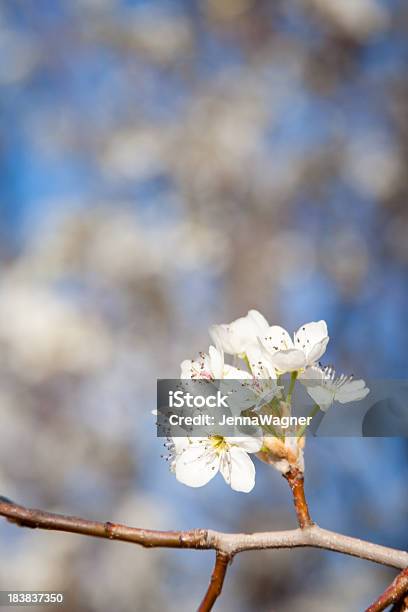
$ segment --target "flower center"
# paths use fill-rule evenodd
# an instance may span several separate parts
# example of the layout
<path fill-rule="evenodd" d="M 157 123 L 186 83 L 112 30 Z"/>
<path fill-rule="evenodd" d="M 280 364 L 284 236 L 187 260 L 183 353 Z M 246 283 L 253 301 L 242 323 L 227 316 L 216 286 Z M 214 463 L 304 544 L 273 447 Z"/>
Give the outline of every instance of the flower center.
<path fill-rule="evenodd" d="M 228 445 L 223 436 L 217 435 L 211 435 L 213 436 L 209 436 L 210 441 L 212 445 L 218 453 L 219 453 L 226 449 Z"/>

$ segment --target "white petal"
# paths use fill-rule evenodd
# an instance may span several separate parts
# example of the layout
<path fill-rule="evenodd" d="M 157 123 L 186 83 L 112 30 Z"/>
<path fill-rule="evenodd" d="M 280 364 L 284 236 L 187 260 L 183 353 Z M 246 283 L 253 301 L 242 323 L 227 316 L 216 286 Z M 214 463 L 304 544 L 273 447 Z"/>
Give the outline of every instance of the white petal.
<path fill-rule="evenodd" d="M 237 354 L 245 353 L 247 345 L 256 342 L 256 339 L 259 332 L 256 324 L 248 317 L 242 317 L 230 324 L 231 341 L 235 348 Z"/>
<path fill-rule="evenodd" d="M 338 390 L 335 395 L 335 399 L 342 404 L 355 401 L 359 401 L 368 395 L 369 389 L 365 385 L 364 380 L 352 380 L 342 385 Z"/>
<path fill-rule="evenodd" d="M 262 334 L 268 327 L 267 321 L 264 318 L 258 311 L 252 310 L 248 312 L 247 316 L 239 318 L 229 324 L 215 325 L 211 326 L 209 330 L 210 335 L 217 347 L 222 348 L 226 353 L 234 355 L 244 355 L 248 344 L 256 342 L 257 336 Z"/>
<path fill-rule="evenodd" d="M 210 365 L 210 360 L 208 355 L 204 353 L 200 353 L 194 360 L 184 360 L 181 364 L 181 373 L 180 378 L 183 379 L 201 378 L 206 379 L 211 379 L 212 377 Z"/>
<path fill-rule="evenodd" d="M 261 335 L 263 331 L 268 329 L 269 325 L 268 322 L 264 316 L 258 311 L 254 309 L 253 309 L 248 312 L 248 313 L 247 317 L 251 320 L 256 328 L 256 331 L 259 333 L 256 335 Z"/>
<path fill-rule="evenodd" d="M 284 350 L 278 351 L 271 355 L 271 361 L 276 369 L 282 373 L 296 371 L 302 368 L 306 365 L 306 360 L 304 352 L 299 350 L 293 349 L 288 350 Z"/>
<path fill-rule="evenodd" d="M 175 436 L 171 438 L 171 440 L 174 446 L 174 450 L 176 454 L 177 455 L 178 455 L 185 451 L 190 447 L 192 443 L 190 438 L 183 436 Z"/>
<path fill-rule="evenodd" d="M 180 378 L 185 379 L 187 379 L 191 378 L 192 372 L 192 364 L 193 364 L 192 360 L 185 360 L 180 364 L 181 370 Z"/>
<path fill-rule="evenodd" d="M 201 444 L 194 442 L 188 449 L 181 453 L 176 459 L 175 473 L 178 480 L 187 486 L 196 487 L 201 487 L 208 483 L 215 475 L 218 472 L 220 464 L 220 456 L 216 453 L 214 448 L 209 444 Z"/>
<path fill-rule="evenodd" d="M 238 447 L 244 450 L 248 453 L 255 453 L 259 451 L 262 446 L 263 442 L 262 438 L 258 437 L 248 436 L 233 436 L 229 437 L 225 437 L 225 441 L 232 447 Z"/>
<path fill-rule="evenodd" d="M 266 335 L 260 338 L 261 344 L 268 353 L 270 362 L 276 370 L 283 373 L 297 370 L 304 367 L 305 363 L 305 356 L 303 350 L 297 350 L 294 346 L 291 338 L 286 330 L 279 326 L 272 326 L 267 330 Z"/>
<path fill-rule="evenodd" d="M 266 350 L 258 340 L 258 344 L 251 344 L 247 349 L 246 353 L 253 376 L 258 379 L 266 379 L 271 378 L 276 379 L 276 372 L 270 356 Z"/>
<path fill-rule="evenodd" d="M 243 410 L 246 410 L 254 407 L 257 402 L 257 397 L 256 390 L 253 386 L 251 376 L 251 383 L 244 383 L 240 385 L 232 385 L 229 383 L 221 382 L 219 386 L 219 390 L 222 395 L 229 395 L 228 405 L 232 415 L 240 415 Z"/>
<path fill-rule="evenodd" d="M 319 361 L 323 354 L 325 353 L 327 345 L 329 341 L 329 337 L 326 337 L 319 342 L 314 345 L 306 354 L 306 361 L 308 365 L 312 365 L 318 361 Z"/>
<path fill-rule="evenodd" d="M 232 345 L 230 330 L 228 325 L 223 324 L 221 325 L 213 325 L 209 328 L 209 332 L 210 336 L 216 347 L 222 350 L 228 354 L 235 354 L 235 346 Z"/>
<path fill-rule="evenodd" d="M 326 411 L 330 407 L 334 400 L 334 390 L 325 386 L 313 385 L 315 386 L 307 386 L 307 391 L 309 395 L 315 402 L 319 406 L 321 410 Z"/>
<path fill-rule="evenodd" d="M 209 346 L 209 353 L 210 369 L 214 379 L 220 379 L 223 377 L 224 361 L 224 356 L 222 351 L 217 349 L 213 346 Z"/>
<path fill-rule="evenodd" d="M 253 378 L 250 373 L 244 370 L 242 370 L 225 363 L 223 371 L 222 378 L 226 379 L 245 380 L 249 380 Z"/>
<path fill-rule="evenodd" d="M 329 340 L 327 326 L 324 320 L 316 322 L 311 322 L 300 327 L 294 335 L 294 343 L 296 348 L 303 350 L 307 358 L 307 364 L 310 365 L 319 360 L 324 353 Z"/>
<path fill-rule="evenodd" d="M 281 386 L 278 386 L 276 379 L 270 379 L 265 381 L 261 380 L 262 381 L 257 380 L 256 384 L 257 398 L 257 402 L 254 410 L 262 409 L 261 408 L 272 401 L 274 397 L 276 397 L 282 388 Z"/>
<path fill-rule="evenodd" d="M 294 346 L 291 338 L 288 332 L 283 328 L 279 326 L 271 326 L 260 336 L 261 344 L 267 349 L 269 353 L 273 353 L 279 350 L 285 350 L 292 349 Z"/>
<path fill-rule="evenodd" d="M 223 453 L 220 465 L 220 470 L 225 480 L 234 490 L 244 492 L 249 492 L 253 489 L 255 482 L 255 468 L 252 461 L 243 449 L 236 447 L 231 447 L 228 451 Z"/>
<path fill-rule="evenodd" d="M 277 470 L 283 474 L 286 474 L 289 470 L 290 472 L 291 467 L 289 463 L 286 459 L 282 459 L 282 460 L 273 461 L 273 465 L 275 468 Z"/>
<path fill-rule="evenodd" d="M 302 384 L 310 386 L 317 385 L 322 383 L 322 381 L 326 379 L 326 375 L 324 370 L 317 366 L 308 366 L 300 373 L 298 379 Z"/>

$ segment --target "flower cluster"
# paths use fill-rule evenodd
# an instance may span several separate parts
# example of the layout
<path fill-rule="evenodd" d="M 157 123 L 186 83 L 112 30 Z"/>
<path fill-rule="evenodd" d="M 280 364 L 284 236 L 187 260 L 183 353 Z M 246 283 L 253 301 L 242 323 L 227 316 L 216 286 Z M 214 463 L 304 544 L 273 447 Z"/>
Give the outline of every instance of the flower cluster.
<path fill-rule="evenodd" d="M 256 404 L 252 410 L 283 416 L 291 414 L 292 398 L 296 381 L 301 383 L 315 403 L 311 412 L 313 416 L 318 410 L 327 411 L 334 401 L 345 403 L 363 399 L 370 392 L 363 381 L 344 376 L 336 377 L 334 369 L 320 366 L 320 360 L 325 352 L 329 339 L 327 325 L 323 320 L 302 325 L 291 337 L 285 329 L 276 325 L 270 326 L 262 314 L 255 310 L 250 310 L 247 315 L 236 320 L 231 323 L 211 326 L 209 332 L 214 344 L 209 347 L 208 353 L 200 353 L 194 360 L 186 360 L 181 363 L 181 379 L 216 381 L 226 379 L 243 381 L 243 385 L 249 386 L 256 396 L 267 400 Z M 254 454 L 263 461 L 272 465 L 282 473 L 286 473 L 293 469 L 304 472 L 303 450 L 305 442 L 305 428 L 285 430 L 264 426 L 253 435 L 243 435 L 239 430 L 235 436 L 222 436 L 218 430 L 210 427 L 205 437 L 173 437 L 168 440 L 170 466 L 179 481 L 189 486 L 198 487 L 205 485 L 219 472 L 234 490 L 248 492 L 255 486 L 255 468 L 249 454 Z M 225 362 L 225 353 L 233 357 L 234 365 Z M 288 373 L 291 377 L 285 391 L 284 377 Z"/>

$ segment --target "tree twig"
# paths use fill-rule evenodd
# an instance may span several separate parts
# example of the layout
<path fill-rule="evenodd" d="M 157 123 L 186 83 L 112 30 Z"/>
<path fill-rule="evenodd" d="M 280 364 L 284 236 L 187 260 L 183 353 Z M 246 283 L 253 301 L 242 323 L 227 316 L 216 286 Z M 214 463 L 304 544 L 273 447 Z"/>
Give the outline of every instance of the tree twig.
<path fill-rule="evenodd" d="M 407 612 L 408 610 L 408 596 L 403 596 L 399 601 L 394 604 L 391 610 L 391 612 Z"/>
<path fill-rule="evenodd" d="M 374 603 L 369 606 L 365 612 L 381 612 L 387 608 L 390 604 L 396 604 L 396 609 L 404 609 L 404 604 L 401 600 L 408 591 L 408 568 L 406 568 L 395 578 L 391 584 L 380 596 Z"/>
<path fill-rule="evenodd" d="M 299 470 L 294 468 L 284 474 L 284 475 L 291 489 L 297 518 L 299 526 L 301 529 L 312 526 L 313 522 L 310 516 L 304 490 L 304 478 L 303 473 Z"/>
<path fill-rule="evenodd" d="M 198 609 L 198 612 L 208 612 L 212 609 L 215 602 L 221 593 L 227 570 L 229 562 L 231 561 L 231 556 L 217 550 L 215 563 L 208 588 L 206 593 Z"/>
<path fill-rule="evenodd" d="M 320 528 L 315 524 L 305 528 L 282 531 L 247 533 L 224 533 L 208 529 L 198 529 L 187 531 L 161 531 L 137 528 L 111 522 L 92 521 L 81 518 L 51 513 L 24 507 L 11 502 L 0 501 L 0 515 L 21 526 L 41 529 L 61 531 L 133 543 L 147 547 L 161 547 L 215 550 L 231 556 L 244 551 L 253 550 L 305 547 L 321 548 L 357 557 L 399 569 L 408 568 L 408 552 L 379 545 Z"/>

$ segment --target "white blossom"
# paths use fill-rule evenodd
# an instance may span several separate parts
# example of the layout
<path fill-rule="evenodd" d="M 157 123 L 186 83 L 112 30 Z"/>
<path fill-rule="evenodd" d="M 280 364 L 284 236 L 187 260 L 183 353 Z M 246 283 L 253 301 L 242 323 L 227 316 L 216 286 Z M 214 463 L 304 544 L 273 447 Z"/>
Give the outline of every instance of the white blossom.
<path fill-rule="evenodd" d="M 246 355 L 248 364 L 255 379 L 260 380 L 270 379 L 276 380 L 277 376 L 275 368 L 270 357 L 258 341 L 256 344 L 252 344 L 247 347 Z"/>
<path fill-rule="evenodd" d="M 326 411 L 334 401 L 343 403 L 361 400 L 370 392 L 364 381 L 342 375 L 338 378 L 332 368 L 322 368 L 317 364 L 325 352 L 329 339 L 326 322 L 322 320 L 302 325 L 293 335 L 293 339 L 285 329 L 278 325 L 270 326 L 264 317 L 256 310 L 250 310 L 247 315 L 230 323 L 210 326 L 210 334 L 215 345 L 209 347 L 208 353 L 200 353 L 194 360 L 186 360 L 181 363 L 181 379 L 187 379 L 186 385 L 195 380 L 206 381 L 211 385 L 220 380 L 218 391 L 229 395 L 228 406 L 233 416 L 248 412 L 255 414 L 264 413 L 291 417 L 293 392 L 297 377 L 306 388 L 307 392 L 321 410 Z M 289 430 L 281 427 L 273 428 L 262 425 L 250 437 L 238 429 L 227 435 L 215 425 L 210 425 L 199 432 L 201 437 L 192 437 L 190 429 L 181 429 L 182 437 L 170 437 L 168 443 L 170 467 L 180 482 L 193 487 L 200 487 L 206 484 L 219 472 L 234 490 L 248 492 L 253 488 L 255 481 L 255 468 L 248 453 L 256 453 L 258 458 L 271 465 L 284 474 L 293 469 L 304 472 L 305 428 L 294 427 Z M 224 352 L 244 361 L 248 369 L 242 369 L 224 362 Z M 287 392 L 281 380 L 284 373 L 298 373 L 291 380 Z M 230 379 L 242 381 L 236 388 L 229 384 Z M 215 413 L 208 422 L 213 423 L 217 421 Z M 195 411 L 202 416 L 204 412 L 201 408 Z M 313 407 L 311 415 L 315 414 L 317 407 Z M 211 409 L 205 409 L 211 415 Z"/>
<path fill-rule="evenodd" d="M 246 355 L 248 348 L 257 343 L 257 338 L 265 333 L 269 325 L 263 315 L 256 310 L 250 310 L 246 316 L 239 318 L 228 324 L 214 325 L 210 327 L 209 332 L 212 339 L 216 346 L 220 347 L 225 353 L 238 356 L 242 358 Z"/>
<path fill-rule="evenodd" d="M 312 322 L 302 325 L 294 334 L 293 340 L 285 329 L 279 326 L 272 326 L 268 328 L 260 338 L 261 345 L 274 368 L 281 374 L 287 372 L 299 371 L 308 366 L 312 366 L 321 358 L 325 351 L 329 339 L 326 322 L 322 320 L 317 322 Z"/>
<path fill-rule="evenodd" d="M 231 379 L 250 379 L 251 375 L 247 371 L 239 369 L 231 365 L 225 363 L 223 351 L 211 345 L 207 354 L 202 352 L 193 360 L 184 360 L 181 364 L 181 379 L 204 379 L 208 380 Z"/>
<path fill-rule="evenodd" d="M 248 492 L 253 489 L 255 482 L 255 467 L 248 454 L 258 452 L 262 445 L 262 439 L 246 436 L 225 437 L 218 435 L 209 435 L 211 436 L 194 438 L 184 437 L 178 438 L 174 437 L 171 441 L 172 445 L 171 468 L 175 473 L 177 479 L 185 485 L 193 487 L 200 487 L 205 485 L 220 471 L 226 483 L 230 485 L 233 490 L 244 492 Z"/>
<path fill-rule="evenodd" d="M 317 367 L 311 367 L 305 369 L 300 378 L 300 382 L 306 386 L 307 391 L 310 396 L 323 411 L 327 410 L 335 400 L 342 404 L 361 400 L 365 398 L 369 392 L 364 380 L 360 379 L 355 379 L 351 376 L 340 375 L 338 378 L 334 369 L 330 367 L 323 368 Z"/>

